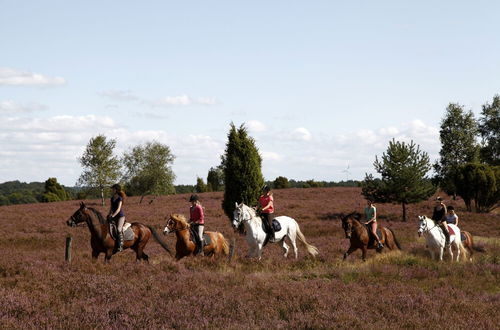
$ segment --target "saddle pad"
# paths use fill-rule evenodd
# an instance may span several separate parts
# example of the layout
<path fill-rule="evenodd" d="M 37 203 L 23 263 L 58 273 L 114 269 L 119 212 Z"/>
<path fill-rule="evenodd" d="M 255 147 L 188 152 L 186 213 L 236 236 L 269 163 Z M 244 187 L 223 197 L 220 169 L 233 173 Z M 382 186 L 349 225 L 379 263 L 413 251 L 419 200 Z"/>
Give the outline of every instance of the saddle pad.
<path fill-rule="evenodd" d="M 465 234 L 463 233 L 465 232 L 461 232 L 461 241 L 465 241 L 467 238 Z"/>
<path fill-rule="evenodd" d="M 280 222 L 275 219 L 272 220 L 272 225 L 275 232 L 277 232 L 281 230 L 282 228 Z M 267 227 L 264 224 L 264 219 L 262 222 L 262 228 L 265 233 L 268 233 Z"/>
<path fill-rule="evenodd" d="M 206 246 L 211 244 L 211 237 L 205 232 L 204 231 L 203 238 L 203 245 Z M 198 235 L 194 232 L 193 228 L 190 228 L 190 241 L 195 242 L 196 244 L 195 235 Z"/>
<path fill-rule="evenodd" d="M 448 228 L 448 230 L 450 237 L 453 235 L 455 235 L 455 233 L 452 227 L 450 226 L 446 227 Z"/>
<path fill-rule="evenodd" d="M 124 241 L 134 240 L 134 232 L 131 226 L 131 224 L 126 222 L 123 227 Z M 117 228 L 115 224 L 114 223 L 110 223 L 110 234 L 114 240 L 117 240 Z"/>

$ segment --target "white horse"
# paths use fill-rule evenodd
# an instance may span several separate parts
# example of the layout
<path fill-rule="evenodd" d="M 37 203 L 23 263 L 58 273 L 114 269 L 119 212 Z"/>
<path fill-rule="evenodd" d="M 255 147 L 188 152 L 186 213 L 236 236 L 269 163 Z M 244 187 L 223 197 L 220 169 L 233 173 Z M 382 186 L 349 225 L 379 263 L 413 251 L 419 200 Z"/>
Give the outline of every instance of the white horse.
<path fill-rule="evenodd" d="M 445 236 L 441 229 L 433 220 L 424 216 L 419 216 L 419 225 L 418 234 L 419 236 L 424 235 L 426 242 L 431 254 L 431 258 L 435 260 L 435 254 L 438 253 L 438 260 L 442 261 L 445 248 Z M 453 256 L 454 258 L 453 249 L 456 253 L 456 260 L 458 263 L 461 252 L 466 259 L 466 251 L 462 244 L 460 230 L 455 224 L 448 224 L 448 227 L 453 230 L 453 234 L 450 233 L 450 246 L 447 248 L 453 262 Z"/>
<path fill-rule="evenodd" d="M 256 213 L 254 209 L 242 203 L 240 204 L 236 203 L 236 208 L 233 214 L 234 215 L 232 224 L 234 228 L 238 228 L 243 223 L 246 230 L 246 239 L 249 246 L 249 257 L 257 257 L 260 261 L 264 241 L 267 236 L 262 227 L 262 220 Z M 307 242 L 297 223 L 293 218 L 286 216 L 280 216 L 273 219 L 279 222 L 281 226 L 281 230 L 275 232 L 275 238 L 268 241 L 272 243 L 281 241 L 282 247 L 284 251 L 284 257 L 287 257 L 289 251 L 289 247 L 284 240 L 287 236 L 294 250 L 295 257 L 297 260 L 298 252 L 296 242 L 297 237 L 301 243 L 303 243 L 308 253 L 314 257 L 319 253 L 318 249 Z"/>

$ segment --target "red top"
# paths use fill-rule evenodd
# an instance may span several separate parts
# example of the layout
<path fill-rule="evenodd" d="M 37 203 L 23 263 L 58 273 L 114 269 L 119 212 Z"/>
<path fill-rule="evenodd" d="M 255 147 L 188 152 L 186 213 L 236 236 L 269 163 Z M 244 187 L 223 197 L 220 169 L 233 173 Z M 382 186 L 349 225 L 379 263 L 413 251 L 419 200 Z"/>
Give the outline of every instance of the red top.
<path fill-rule="evenodd" d="M 196 224 L 204 224 L 204 213 L 203 209 L 201 205 L 197 204 L 198 205 L 192 206 L 190 208 L 190 221 Z"/>
<path fill-rule="evenodd" d="M 265 210 L 262 211 L 262 213 L 274 213 L 274 200 L 272 195 L 261 195 L 259 199 L 259 203 L 261 207 L 262 208 L 266 207 L 269 203 L 270 201 L 271 203 L 270 207 Z"/>

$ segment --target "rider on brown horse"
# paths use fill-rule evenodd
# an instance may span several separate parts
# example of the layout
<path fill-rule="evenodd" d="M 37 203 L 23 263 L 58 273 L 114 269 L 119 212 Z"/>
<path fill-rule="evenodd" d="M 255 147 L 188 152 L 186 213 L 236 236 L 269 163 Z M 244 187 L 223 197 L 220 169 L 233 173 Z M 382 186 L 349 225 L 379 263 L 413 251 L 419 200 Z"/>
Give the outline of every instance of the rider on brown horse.
<path fill-rule="evenodd" d="M 376 208 L 372 201 L 368 200 L 367 201 L 367 207 L 365 207 L 364 211 L 366 220 L 365 224 L 370 228 L 370 230 L 373 234 L 377 242 L 377 248 L 382 249 L 383 245 L 380 241 L 380 239 L 377 234 L 377 217 Z"/>
<path fill-rule="evenodd" d="M 196 243 L 197 247 L 194 255 L 203 255 L 203 246 L 204 224 L 204 210 L 199 201 L 198 195 L 194 194 L 190 196 L 189 202 L 191 203 L 190 212 L 190 222 L 194 230 Z"/>
<path fill-rule="evenodd" d="M 123 249 L 124 238 L 123 233 L 123 227 L 125 220 L 125 216 L 123 210 L 123 203 L 126 196 L 119 184 L 115 184 L 111 187 L 113 194 L 111 198 L 110 209 L 108 214 L 108 218 L 116 223 L 118 234 L 118 244 L 117 251 L 122 251 Z"/>

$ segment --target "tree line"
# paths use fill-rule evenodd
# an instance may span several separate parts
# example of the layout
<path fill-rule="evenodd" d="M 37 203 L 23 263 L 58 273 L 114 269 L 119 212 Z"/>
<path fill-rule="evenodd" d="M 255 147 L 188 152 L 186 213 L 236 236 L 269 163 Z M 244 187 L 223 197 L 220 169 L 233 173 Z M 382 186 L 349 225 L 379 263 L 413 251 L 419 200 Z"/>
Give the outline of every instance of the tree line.
<path fill-rule="evenodd" d="M 489 212 L 498 207 L 500 202 L 500 96 L 496 95 L 491 103 L 487 103 L 482 106 L 482 111 L 479 119 L 475 118 L 471 110 L 466 111 L 463 106 L 453 103 L 449 104 L 440 123 L 440 140 L 441 144 L 440 157 L 432 166 L 428 154 L 412 141 L 408 143 L 394 140 L 390 141 L 387 150 L 380 159 L 376 156 L 374 164 L 375 170 L 381 177 L 376 179 L 372 174 L 366 174 L 365 179 L 362 183 L 362 193 L 367 199 L 377 202 L 389 202 L 401 204 L 403 222 L 407 219 L 406 205 L 426 200 L 434 194 L 438 188 L 453 196 L 459 196 L 463 199 L 468 210 L 479 212 Z M 432 178 L 428 173 L 433 167 L 435 174 Z"/>

